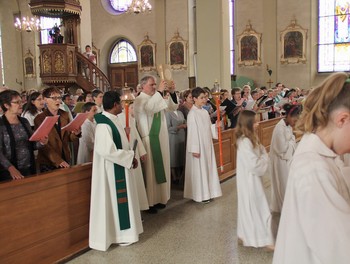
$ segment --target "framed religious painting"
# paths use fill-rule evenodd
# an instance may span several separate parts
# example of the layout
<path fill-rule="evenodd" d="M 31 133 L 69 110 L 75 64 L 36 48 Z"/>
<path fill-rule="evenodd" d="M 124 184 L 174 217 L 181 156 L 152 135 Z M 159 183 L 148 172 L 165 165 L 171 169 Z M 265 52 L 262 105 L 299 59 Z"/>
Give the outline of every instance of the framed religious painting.
<path fill-rule="evenodd" d="M 186 41 L 180 36 L 178 30 L 168 44 L 168 63 L 172 69 L 176 70 L 185 69 L 187 68 L 187 41 Z"/>
<path fill-rule="evenodd" d="M 138 45 L 138 58 L 139 56 L 138 62 L 138 66 L 140 71 L 151 71 L 156 69 L 155 63 L 156 59 L 156 44 L 154 43 L 150 40 L 148 35 L 146 34 L 143 41 L 142 41 L 140 45 Z"/>
<path fill-rule="evenodd" d="M 261 33 L 257 33 L 252 27 L 252 26 L 249 21 L 247 25 L 246 24 L 246 29 L 239 35 L 237 35 L 238 51 L 239 51 L 238 60 L 238 65 L 241 66 L 250 66 L 261 65 Z"/>
<path fill-rule="evenodd" d="M 24 76 L 27 78 L 34 78 L 35 76 L 35 59 L 33 55 L 29 49 L 28 48 L 28 52 L 25 55 L 23 59 L 24 63 Z"/>
<path fill-rule="evenodd" d="M 306 46 L 307 30 L 302 28 L 297 24 L 295 19 L 293 19 L 286 29 L 280 32 L 281 50 L 281 55 L 280 60 L 282 64 L 306 63 Z"/>

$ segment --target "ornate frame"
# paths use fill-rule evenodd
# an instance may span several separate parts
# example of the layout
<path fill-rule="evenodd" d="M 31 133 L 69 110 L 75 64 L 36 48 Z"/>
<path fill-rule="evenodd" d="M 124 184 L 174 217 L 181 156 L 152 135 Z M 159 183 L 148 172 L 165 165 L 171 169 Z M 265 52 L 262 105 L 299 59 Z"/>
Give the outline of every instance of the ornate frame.
<path fill-rule="evenodd" d="M 148 34 L 146 34 L 143 41 L 142 41 L 140 45 L 138 45 L 138 58 L 139 56 L 138 63 L 138 67 L 140 71 L 149 71 L 156 70 L 156 65 L 155 67 L 156 59 L 156 44 L 152 42 L 149 38 Z"/>
<path fill-rule="evenodd" d="M 167 55 L 168 64 L 171 68 L 172 69 L 176 70 L 187 69 L 187 41 L 186 41 L 180 36 L 178 30 L 174 35 L 174 37 L 169 41 L 167 45 L 168 47 L 168 57 Z"/>
<path fill-rule="evenodd" d="M 307 29 L 302 28 L 301 26 L 296 23 L 296 19 L 292 19 L 290 24 L 284 30 L 280 32 L 281 50 L 281 55 L 280 60 L 282 64 L 287 64 L 306 63 L 306 49 Z"/>
<path fill-rule="evenodd" d="M 35 66 L 35 58 L 31 52 L 29 48 L 26 54 L 25 54 L 23 58 L 24 68 L 24 76 L 27 78 L 33 78 L 36 76 L 35 73 L 36 71 Z"/>
<path fill-rule="evenodd" d="M 257 32 L 253 29 L 251 24 L 249 20 L 246 28 L 241 34 L 237 35 L 238 50 L 239 52 L 238 61 L 238 65 L 241 66 L 248 66 L 261 65 L 262 61 L 261 60 L 261 38 L 262 34 Z"/>

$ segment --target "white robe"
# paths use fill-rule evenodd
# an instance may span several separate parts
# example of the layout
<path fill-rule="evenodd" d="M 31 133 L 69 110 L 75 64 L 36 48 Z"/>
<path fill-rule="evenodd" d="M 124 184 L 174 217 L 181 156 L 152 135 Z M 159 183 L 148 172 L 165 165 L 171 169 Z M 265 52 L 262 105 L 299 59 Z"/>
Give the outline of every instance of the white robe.
<path fill-rule="evenodd" d="M 270 165 L 271 187 L 271 197 L 270 208 L 272 212 L 281 212 L 282 207 L 287 183 L 290 163 L 293 155 L 296 148 L 296 144 L 295 137 L 293 134 L 293 130 L 291 126 L 287 126 L 284 119 L 281 119 L 274 128 L 272 138 L 270 149 Z"/>
<path fill-rule="evenodd" d="M 81 127 L 82 136 L 79 139 L 79 145 L 77 159 L 77 164 L 81 164 L 89 162 L 91 162 L 93 157 L 94 142 L 95 134 L 96 123 L 95 120 L 91 121 L 88 119 L 86 119 Z"/>
<path fill-rule="evenodd" d="M 129 144 L 123 127 L 116 116 L 103 111 L 104 115 L 111 119 L 116 126 L 120 135 L 123 149 L 117 149 L 113 141 L 112 131 L 109 125 L 103 124 L 98 124 L 96 128 L 92 175 L 91 197 L 90 218 L 89 246 L 94 249 L 106 251 L 112 243 L 133 243 L 138 241 L 139 235 L 143 231 L 137 193 L 135 178 L 132 174 L 131 168 L 134 155 L 133 151 L 129 149 Z M 130 221 L 131 228 L 124 230 L 120 230 L 115 184 L 114 167 L 114 163 L 119 165 L 125 167 L 125 173 Z"/>
<path fill-rule="evenodd" d="M 217 136 L 213 133 L 210 118 L 206 110 L 192 106 L 192 107 L 187 117 L 187 139 L 186 162 L 185 175 L 184 194 L 184 198 L 192 199 L 197 202 L 199 202 L 222 196 L 222 192 L 218 175 L 214 149 L 212 139 Z M 200 153 L 200 158 L 193 157 L 192 153 Z"/>
<path fill-rule="evenodd" d="M 130 141 L 130 148 L 132 148 L 135 140 L 136 138 L 138 142 L 136 150 L 135 157 L 138 161 L 139 162 L 139 166 L 135 169 L 133 169 L 134 175 L 136 181 L 138 193 L 137 191 L 140 209 L 141 210 L 148 210 L 149 206 L 145 187 L 144 178 L 141 165 L 140 156 L 146 155 L 147 154 L 141 139 L 137 130 L 136 127 L 135 119 L 131 116 L 129 115 L 130 138 L 129 143 Z M 125 113 L 125 112 L 123 112 L 118 115 L 121 124 L 122 124 L 124 128 L 126 124 Z"/>
<path fill-rule="evenodd" d="M 272 217 L 270 212 L 261 177 L 266 173 L 268 166 L 268 155 L 266 152 L 264 147 L 260 145 L 254 148 L 250 139 L 244 137 L 237 140 L 237 168 L 236 172 L 237 182 L 238 210 L 237 232 L 238 238 L 240 238 L 245 246 L 258 247 L 262 247 L 275 244 L 274 243 L 271 226 Z"/>
<path fill-rule="evenodd" d="M 293 264 L 297 263 L 318 264 L 334 263 L 339 264 L 350 264 L 350 199 L 349 188 L 346 183 L 346 178 L 350 177 L 350 167 L 345 170 L 344 164 L 336 154 L 323 143 L 317 135 L 313 134 L 304 135 L 295 152 L 291 165 L 278 233 L 273 263 L 278 264 Z"/>
<path fill-rule="evenodd" d="M 134 113 L 138 130 L 142 139 L 144 145 L 148 154 L 146 162 L 144 164 L 144 171 L 146 183 L 146 189 L 149 205 L 152 206 L 159 203 L 166 204 L 170 197 L 170 161 L 169 140 L 165 111 L 173 111 L 177 109 L 177 106 L 170 97 L 168 99 L 164 99 L 158 91 L 152 96 L 146 94 L 141 92 L 134 102 Z M 160 112 L 161 114 L 161 126 L 159 136 L 160 143 L 166 178 L 166 182 L 161 184 L 157 184 L 155 176 L 153 161 L 151 151 L 149 134 L 152 124 L 154 114 Z"/>

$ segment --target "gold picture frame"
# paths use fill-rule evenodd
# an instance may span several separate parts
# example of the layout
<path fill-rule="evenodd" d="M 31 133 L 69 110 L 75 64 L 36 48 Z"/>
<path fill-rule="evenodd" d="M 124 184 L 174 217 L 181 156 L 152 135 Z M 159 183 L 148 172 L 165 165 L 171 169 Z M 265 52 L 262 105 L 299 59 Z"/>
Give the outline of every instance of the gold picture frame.
<path fill-rule="evenodd" d="M 296 19 L 292 19 L 290 24 L 284 30 L 280 32 L 281 52 L 280 62 L 283 64 L 294 64 L 301 63 L 305 64 L 307 60 L 306 59 L 306 49 L 307 29 L 302 28 L 301 26 L 296 23 Z"/>
<path fill-rule="evenodd" d="M 251 24 L 249 20 L 246 28 L 241 34 L 237 35 L 237 41 L 239 54 L 238 55 L 238 65 L 241 66 L 250 66 L 261 65 L 262 61 L 261 60 L 261 38 L 262 34 L 257 32 L 253 29 Z"/>
<path fill-rule="evenodd" d="M 27 78 L 33 78 L 36 76 L 35 71 L 35 58 L 31 52 L 29 48 L 26 54 L 25 54 L 23 59 L 24 67 L 24 76 Z"/>
<path fill-rule="evenodd" d="M 152 42 L 149 38 L 148 34 L 146 34 L 143 41 L 142 41 L 140 45 L 138 45 L 138 57 L 139 57 L 138 61 L 138 65 L 139 71 L 147 72 L 148 71 L 156 70 L 156 65 L 155 67 L 156 59 L 156 44 Z"/>
<path fill-rule="evenodd" d="M 168 61 L 168 65 L 170 65 L 171 69 L 176 70 L 187 69 L 187 41 L 184 40 L 180 35 L 178 31 L 174 34 L 174 36 L 168 43 L 168 55 L 167 57 Z"/>

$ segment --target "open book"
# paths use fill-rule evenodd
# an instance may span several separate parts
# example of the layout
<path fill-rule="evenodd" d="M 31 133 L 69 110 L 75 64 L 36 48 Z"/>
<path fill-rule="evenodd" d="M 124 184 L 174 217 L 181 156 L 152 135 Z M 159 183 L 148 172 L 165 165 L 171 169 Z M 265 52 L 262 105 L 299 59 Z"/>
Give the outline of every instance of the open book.
<path fill-rule="evenodd" d="M 63 131 L 66 130 L 71 132 L 77 129 L 79 129 L 84 122 L 88 116 L 88 113 L 78 113 L 76 116 L 70 123 L 60 129 Z"/>
<path fill-rule="evenodd" d="M 57 116 L 47 116 L 41 124 L 35 131 L 31 137 L 30 136 L 29 141 L 39 141 L 48 135 L 53 127 L 56 123 L 59 117 L 59 115 L 55 115 Z"/>

